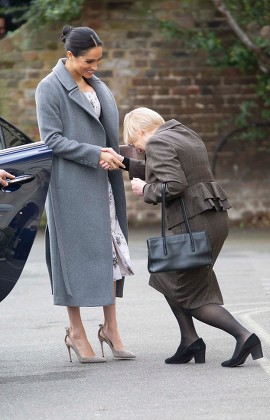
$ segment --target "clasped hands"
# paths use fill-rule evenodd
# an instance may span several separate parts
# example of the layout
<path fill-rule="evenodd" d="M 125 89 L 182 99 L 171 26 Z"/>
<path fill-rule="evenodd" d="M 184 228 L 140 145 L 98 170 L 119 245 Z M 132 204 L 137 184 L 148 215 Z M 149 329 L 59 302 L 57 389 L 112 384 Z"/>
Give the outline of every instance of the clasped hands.
<path fill-rule="evenodd" d="M 125 157 L 115 152 L 114 149 L 110 148 L 103 148 L 101 149 L 100 160 L 99 164 L 103 169 L 108 170 L 113 170 L 121 168 L 125 168 L 125 167 L 122 162 L 124 158 Z M 133 178 L 131 181 L 132 190 L 135 195 L 138 196 L 143 196 L 143 189 L 146 184 L 147 183 L 139 178 Z"/>
<path fill-rule="evenodd" d="M 120 168 L 125 168 L 125 166 L 122 162 L 124 158 L 125 157 L 115 152 L 114 149 L 107 147 L 109 148 L 103 148 L 101 149 L 99 165 L 104 169 L 107 170 L 117 170 Z"/>

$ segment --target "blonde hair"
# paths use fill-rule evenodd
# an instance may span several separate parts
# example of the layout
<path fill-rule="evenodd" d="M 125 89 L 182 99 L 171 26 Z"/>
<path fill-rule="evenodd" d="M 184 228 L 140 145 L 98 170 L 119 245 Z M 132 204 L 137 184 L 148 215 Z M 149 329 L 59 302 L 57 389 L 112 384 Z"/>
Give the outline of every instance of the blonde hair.
<path fill-rule="evenodd" d="M 124 143 L 128 144 L 132 144 L 132 143 L 136 138 L 139 132 L 144 131 L 148 132 L 153 130 L 157 128 L 161 125 L 165 123 L 165 120 L 156 112 L 151 109 L 145 107 L 141 107 L 133 110 L 125 115 L 124 120 L 123 127 L 124 125 L 123 135 Z"/>

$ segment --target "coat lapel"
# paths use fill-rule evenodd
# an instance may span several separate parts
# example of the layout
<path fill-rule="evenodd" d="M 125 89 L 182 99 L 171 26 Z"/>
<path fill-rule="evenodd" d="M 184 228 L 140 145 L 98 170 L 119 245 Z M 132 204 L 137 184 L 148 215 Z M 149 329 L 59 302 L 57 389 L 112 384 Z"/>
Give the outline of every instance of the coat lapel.
<path fill-rule="evenodd" d="M 81 107 L 89 114 L 99 122 L 100 122 L 99 119 L 95 113 L 95 112 L 89 101 L 86 97 L 83 92 L 82 93 L 76 85 L 76 88 L 69 93 L 69 97 Z"/>
<path fill-rule="evenodd" d="M 85 95 L 79 89 L 75 81 L 65 66 L 66 58 L 61 58 L 53 69 L 54 73 L 60 82 L 67 91 L 70 98 L 72 100 L 79 106 L 85 110 L 91 117 L 95 119 L 106 132 L 106 139 L 107 145 L 118 150 L 118 131 L 119 123 L 117 107 L 114 99 L 108 88 L 104 88 L 104 84 L 100 80 L 100 79 L 93 75 L 91 78 L 86 80 L 89 85 L 95 90 L 101 105 L 101 114 L 100 119 L 97 117 L 93 109 Z"/>
<path fill-rule="evenodd" d="M 55 74 L 61 83 L 69 93 L 70 99 L 77 103 L 81 107 L 89 114 L 94 118 L 100 123 L 100 122 L 95 113 L 88 100 L 83 93 L 79 90 L 78 86 L 73 78 L 65 66 L 66 58 L 61 58 L 53 69 L 54 74 Z M 98 80 L 100 84 L 100 81 L 94 75 L 93 77 Z"/>

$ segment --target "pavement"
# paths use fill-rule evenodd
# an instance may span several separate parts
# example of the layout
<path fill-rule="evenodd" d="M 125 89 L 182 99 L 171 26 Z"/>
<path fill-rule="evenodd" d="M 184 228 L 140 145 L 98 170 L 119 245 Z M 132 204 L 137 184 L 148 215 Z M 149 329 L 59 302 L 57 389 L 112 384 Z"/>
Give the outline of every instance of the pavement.
<path fill-rule="evenodd" d="M 133 419 L 158 420 L 203 419 L 212 420 L 270 419 L 270 231 L 232 229 L 215 267 L 227 309 L 245 326 L 260 337 L 263 345 L 264 358 L 256 361 L 249 357 L 243 366 L 231 369 L 221 367 L 221 362 L 231 357 L 234 347 L 234 339 L 224 332 L 196 321 L 197 331 L 207 344 L 206 363 L 202 364 L 166 365 L 163 360 L 174 353 L 179 343 L 179 333 L 177 324 L 163 296 L 148 286 L 148 278 L 146 252 L 146 238 L 160 234 L 155 228 L 144 229 L 133 227 L 130 231 L 130 247 L 135 275 L 126 279 L 124 299 L 117 299 L 119 328 L 126 347 L 137 354 L 136 360 L 114 360 L 109 348 L 105 343 L 107 362 L 102 364 L 80 364 L 74 356 L 70 364 L 64 341 L 64 328 L 67 324 L 66 308 L 53 306 L 44 256 L 43 231 L 38 234 L 29 258 L 22 275 L 14 289 L 0 305 L 0 420 L 52 420 L 95 419 L 126 420 Z M 101 308 L 83 308 L 82 315 L 90 341 L 97 354 L 101 354 L 97 337 L 98 325 L 103 320 Z"/>

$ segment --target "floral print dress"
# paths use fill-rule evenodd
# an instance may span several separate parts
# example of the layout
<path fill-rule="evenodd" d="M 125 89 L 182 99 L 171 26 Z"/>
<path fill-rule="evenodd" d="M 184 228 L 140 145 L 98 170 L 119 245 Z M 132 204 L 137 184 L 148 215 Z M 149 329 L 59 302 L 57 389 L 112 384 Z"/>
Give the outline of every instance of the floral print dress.
<path fill-rule="evenodd" d="M 113 279 L 114 281 L 122 279 L 123 276 L 129 276 L 134 274 L 131 265 L 129 249 L 125 238 L 118 221 L 115 208 L 115 203 L 112 188 L 108 178 L 108 191 L 109 195 L 110 215 L 111 228 L 112 238 L 112 252 L 113 274 Z M 95 92 L 86 92 L 85 95 L 93 107 L 95 112 L 99 119 L 101 110 L 100 103 Z"/>

